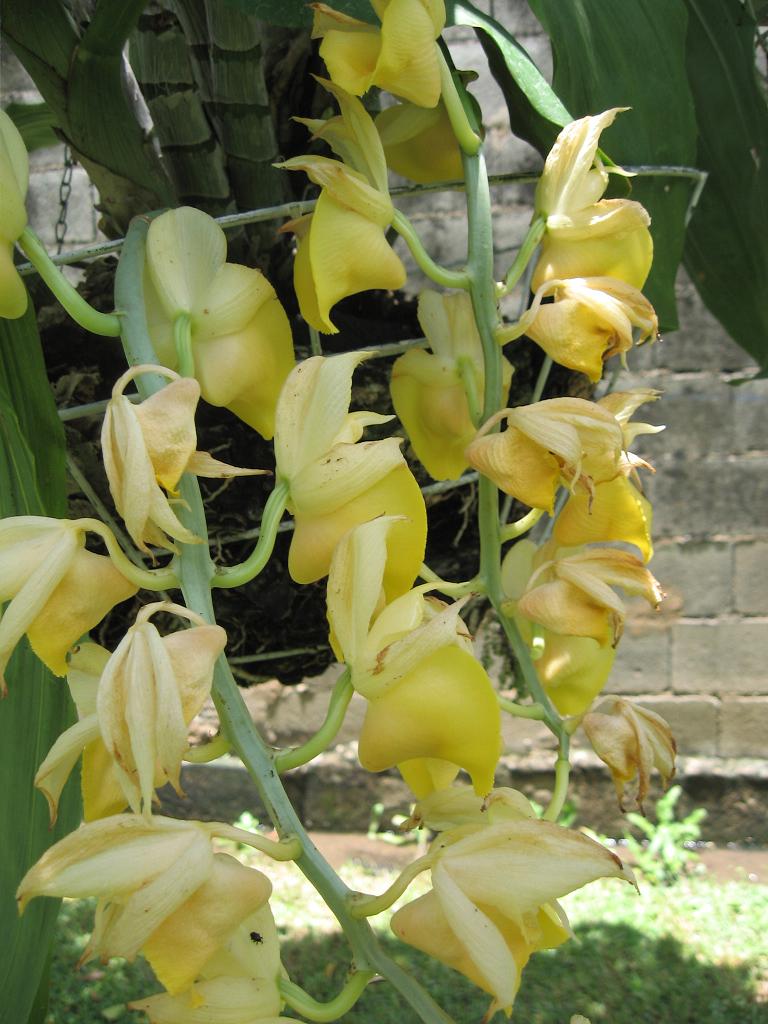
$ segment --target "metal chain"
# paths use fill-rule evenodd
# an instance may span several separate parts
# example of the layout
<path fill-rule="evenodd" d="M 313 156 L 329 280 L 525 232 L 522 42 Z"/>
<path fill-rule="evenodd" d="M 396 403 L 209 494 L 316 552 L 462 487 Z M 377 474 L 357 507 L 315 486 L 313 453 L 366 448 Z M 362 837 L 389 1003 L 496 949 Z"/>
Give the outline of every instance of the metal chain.
<path fill-rule="evenodd" d="M 59 189 L 59 214 L 55 226 L 56 251 L 58 256 L 62 251 L 67 233 L 67 220 L 68 206 L 72 189 L 72 180 L 75 161 L 72 157 L 70 147 L 65 144 L 64 153 L 64 164 Z"/>

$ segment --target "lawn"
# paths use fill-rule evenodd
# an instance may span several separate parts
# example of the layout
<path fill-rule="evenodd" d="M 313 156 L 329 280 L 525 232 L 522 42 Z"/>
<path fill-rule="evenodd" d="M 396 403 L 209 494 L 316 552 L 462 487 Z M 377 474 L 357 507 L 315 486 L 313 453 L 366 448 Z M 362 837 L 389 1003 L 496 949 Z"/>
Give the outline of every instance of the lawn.
<path fill-rule="evenodd" d="M 618 882 L 597 882 L 563 900 L 578 938 L 553 952 L 536 954 L 526 969 L 512 1020 L 527 1024 L 567 1024 L 572 1013 L 583 1013 L 595 1024 L 768 1024 L 768 887 L 747 880 L 715 882 L 704 876 L 690 876 L 669 889 L 641 885 L 641 894 Z M 106 967 L 95 962 L 76 968 L 92 922 L 93 901 L 67 901 L 63 904 L 51 973 L 51 1000 L 47 1024 L 142 1024 L 143 1017 L 126 1010 L 126 1002 L 157 989 L 150 968 L 142 961 L 129 965 L 117 959 Z M 275 887 L 272 907 L 284 937 L 284 962 L 292 976 L 316 998 L 329 998 L 342 984 L 347 961 L 346 946 L 320 899 L 291 865 L 268 865 Z M 489 999 L 461 977 L 389 938 L 384 915 L 379 919 L 382 937 L 402 966 L 410 967 L 459 1024 L 480 1023 Z M 385 982 L 376 982 L 343 1020 L 346 1024 L 416 1024 L 417 1019 Z M 346 865 L 342 872 L 350 886 L 368 891 L 381 891 L 394 876 L 394 870 Z M 417 879 L 411 893 L 424 891 L 425 882 Z"/>

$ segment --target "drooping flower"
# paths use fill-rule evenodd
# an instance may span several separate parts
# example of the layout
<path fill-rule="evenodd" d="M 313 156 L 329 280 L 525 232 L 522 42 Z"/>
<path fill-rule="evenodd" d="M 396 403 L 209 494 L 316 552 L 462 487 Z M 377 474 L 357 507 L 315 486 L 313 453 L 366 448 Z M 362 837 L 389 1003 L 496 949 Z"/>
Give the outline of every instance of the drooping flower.
<path fill-rule="evenodd" d="M 595 383 L 602 377 L 604 360 L 616 354 L 622 355 L 634 346 L 633 329 L 638 331 L 637 345 L 658 335 L 658 320 L 652 306 L 639 290 L 623 281 L 608 276 L 547 281 L 539 287 L 530 308 L 517 324 L 499 332 L 499 342 L 504 343 L 525 334 L 537 344 L 557 363 L 585 374 Z M 551 296 L 555 302 L 542 304 L 541 299 Z"/>
<path fill-rule="evenodd" d="M 148 544 L 176 551 L 172 538 L 185 543 L 200 543 L 200 539 L 180 522 L 162 488 L 174 498 L 178 496 L 177 485 L 185 471 L 200 476 L 218 478 L 259 474 L 266 471 L 232 467 L 196 450 L 195 412 L 200 395 L 200 384 L 192 377 L 181 378 L 173 371 L 161 366 L 143 364 L 129 369 L 116 381 L 104 417 L 101 439 L 105 470 L 116 508 L 125 521 L 128 532 L 141 551 L 149 552 Z M 137 406 L 122 393 L 129 382 L 146 372 L 155 372 L 169 378 L 171 382 Z"/>
<path fill-rule="evenodd" d="M 272 287 L 260 271 L 226 261 L 226 237 L 217 223 L 204 212 L 188 207 L 166 212 L 152 221 L 147 235 L 147 270 L 144 281 L 144 294 L 150 335 L 160 360 L 173 370 L 179 365 L 174 339 L 174 325 L 182 314 L 190 318 L 195 377 L 199 382 L 203 399 L 215 406 L 227 408 L 268 440 L 273 436 L 275 404 L 282 385 L 295 362 L 289 321 Z"/>
<path fill-rule="evenodd" d="M 648 226 L 651 219 L 640 203 L 624 199 L 600 199 L 607 187 L 609 170 L 604 166 L 597 153 L 600 134 L 624 108 L 614 108 L 598 115 L 585 117 L 570 123 L 561 132 L 546 160 L 536 193 L 535 204 L 537 213 L 545 220 L 546 230 L 532 281 L 534 291 L 552 279 L 605 276 L 620 279 L 637 288 L 642 287 L 649 273 L 653 254 L 653 245 Z M 614 168 L 609 168 L 615 173 L 626 173 Z"/>
<path fill-rule="evenodd" d="M 352 94 L 360 96 L 373 86 L 385 89 L 420 106 L 435 107 L 442 91 L 436 41 L 445 24 L 445 9 L 443 0 L 372 0 L 374 9 L 381 21 L 381 26 L 377 27 L 344 14 L 322 3 L 310 4 L 314 11 L 312 38 L 321 38 L 320 55 L 326 63 L 331 79 Z"/>
<path fill-rule="evenodd" d="M 496 787 L 484 798 L 479 798 L 472 787 L 464 784 L 456 784 L 435 791 L 420 799 L 414 808 L 410 821 L 415 826 L 426 827 L 433 831 L 442 832 L 467 825 L 482 826 L 497 824 L 506 821 L 517 821 L 533 819 L 538 817 L 529 800 L 520 792 L 510 787 Z"/>
<path fill-rule="evenodd" d="M 637 780 L 633 798 L 641 810 L 649 788 L 650 775 L 654 767 L 658 770 L 665 788 L 675 772 L 676 744 L 669 725 L 660 715 L 623 698 L 611 697 L 597 711 L 588 713 L 583 720 L 583 728 L 596 753 L 610 768 L 621 810 L 625 810 L 625 788 L 633 779 Z"/>
<path fill-rule="evenodd" d="M 399 938 L 457 970 L 493 997 L 488 1017 L 499 1008 L 509 1013 L 520 983 L 522 970 L 533 952 L 560 945 L 571 936 L 567 918 L 556 899 L 600 877 L 611 877 L 633 882 L 632 874 L 613 853 L 585 836 L 542 820 L 518 820 L 483 826 L 468 826 L 441 834 L 434 844 L 440 844 L 432 869 L 432 891 L 396 911 L 390 926 Z"/>
<path fill-rule="evenodd" d="M 468 295 L 462 291 L 445 295 L 427 289 L 419 295 L 418 318 L 433 353 L 412 349 L 396 360 L 393 366 L 390 387 L 395 410 L 407 432 L 417 457 L 435 479 L 457 479 L 468 466 L 465 451 L 475 432 L 468 405 L 463 374 L 470 376 L 476 395 L 482 397 L 484 384 L 484 364 L 481 344 Z M 502 402 L 506 400 L 512 376 L 512 366 L 503 359 L 503 391 Z"/>
<path fill-rule="evenodd" d="M 14 319 L 21 317 L 26 310 L 28 301 L 26 289 L 15 267 L 13 259 L 13 245 L 21 235 L 27 223 L 25 203 L 29 174 L 28 154 L 21 136 L 10 116 L 0 108 L 0 317 Z"/>
<path fill-rule="evenodd" d="M 260 871 L 245 867 L 227 854 L 214 854 L 210 843 L 213 836 L 233 838 L 244 833 L 226 824 L 183 821 L 156 816 L 149 823 L 137 815 L 118 815 L 84 825 L 50 848 L 23 878 L 16 897 L 21 912 L 34 896 L 97 898 L 95 927 L 85 956 L 134 958 L 140 951 L 146 956 L 159 980 L 172 995 L 189 987 L 241 922 L 265 905 L 271 893 L 271 883 Z"/>
<path fill-rule="evenodd" d="M 17 643 L 25 633 L 35 653 L 55 675 L 64 676 L 67 670 L 66 655 L 70 648 L 106 615 L 114 605 L 134 595 L 138 588 L 124 577 L 107 557 L 90 552 L 85 547 L 85 530 L 80 522 L 33 516 L 20 516 L 0 520 L 0 603 L 10 602 L 0 620 L 0 683 L 4 692 L 3 672 Z"/>
<path fill-rule="evenodd" d="M 407 279 L 404 266 L 387 241 L 384 232 L 392 222 L 395 212 L 388 190 L 387 169 L 382 145 L 372 119 L 358 99 L 330 81 L 320 80 L 339 102 L 341 115 L 327 121 L 306 121 L 317 137 L 323 138 L 340 157 L 341 161 L 322 156 L 298 156 L 276 166 L 292 171 L 303 171 L 322 189 L 313 212 L 283 225 L 281 231 L 292 231 L 298 239 L 294 268 L 294 284 L 302 315 L 311 326 L 324 333 L 336 333 L 337 329 L 330 319 L 330 309 L 342 298 L 370 289 L 398 289 Z"/>
<path fill-rule="evenodd" d="M 388 601 L 410 589 L 423 559 L 426 539 L 426 510 L 421 492 L 400 451 L 401 438 L 389 438 L 377 441 L 359 441 L 365 426 L 386 422 L 388 417 L 366 412 L 349 413 L 352 371 L 368 354 L 353 352 L 331 357 L 312 357 L 299 364 L 288 379 L 279 400 L 276 417 L 275 450 L 277 478 L 290 484 L 289 507 L 296 524 L 289 553 L 289 571 L 295 582 L 310 583 L 328 574 L 333 550 L 343 534 L 356 525 L 383 514 L 404 517 L 392 528 L 391 555 L 383 583 Z"/>
<path fill-rule="evenodd" d="M 386 108 L 375 118 L 375 126 L 381 140 L 388 167 L 393 171 L 418 183 L 425 184 L 448 181 L 462 181 L 464 176 L 461 151 L 444 105 L 441 101 L 436 107 L 428 108 L 405 102 Z"/>
<path fill-rule="evenodd" d="M 486 795 L 492 788 L 495 769 L 501 749 L 500 712 L 492 682 L 473 654 L 471 639 L 459 614 L 462 602 L 447 605 L 427 595 L 430 585 L 418 587 L 388 603 L 382 592 L 388 562 L 396 550 L 396 522 L 390 517 L 381 517 L 354 528 L 341 539 L 334 553 L 328 583 L 328 617 L 337 654 L 349 666 L 353 687 L 369 701 L 357 748 L 362 766 L 373 772 L 397 765 L 418 796 L 425 796 L 436 784 L 449 784 L 458 766 L 468 771 L 477 794 Z"/>
<path fill-rule="evenodd" d="M 96 711 L 99 729 L 106 749 L 114 761 L 116 772 L 127 801 L 134 812 L 150 816 L 154 788 L 169 781 L 180 795 L 180 762 L 187 748 L 188 726 L 210 693 L 214 664 L 226 645 L 226 633 L 220 626 L 207 624 L 202 618 L 184 607 L 167 602 L 158 602 L 143 607 L 102 671 L 97 694 Z M 195 626 L 161 637 L 150 618 L 163 610 L 190 620 Z"/>

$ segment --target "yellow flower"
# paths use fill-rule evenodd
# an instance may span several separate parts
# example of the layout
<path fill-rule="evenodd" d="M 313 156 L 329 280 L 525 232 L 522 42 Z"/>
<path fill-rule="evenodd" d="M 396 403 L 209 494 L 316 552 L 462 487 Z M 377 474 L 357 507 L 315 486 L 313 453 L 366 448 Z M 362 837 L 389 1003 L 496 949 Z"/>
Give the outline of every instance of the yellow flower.
<path fill-rule="evenodd" d="M 372 0 L 372 5 L 381 22 L 380 28 L 355 19 L 321 3 L 310 4 L 315 11 L 312 38 L 321 38 L 320 55 L 326 63 L 332 80 L 352 94 L 361 95 L 374 85 L 421 106 L 435 107 L 442 91 L 436 41 L 445 24 L 445 9 L 443 0 Z"/>
<path fill-rule="evenodd" d="M 173 325 L 180 315 L 190 316 L 195 376 L 200 384 L 202 397 L 212 405 L 227 408 L 268 440 L 274 431 L 274 411 L 278 394 L 294 363 L 290 323 L 272 287 L 260 271 L 226 261 L 226 239 L 221 228 L 207 214 L 189 207 L 168 211 L 151 222 L 147 239 L 147 266 L 144 289 L 150 335 L 160 360 L 171 369 L 178 367 Z"/>
<path fill-rule="evenodd" d="M 502 587 L 509 601 L 509 607 L 524 641 L 535 651 L 536 657 L 533 663 L 538 677 L 557 710 L 561 715 L 578 715 L 587 710 L 608 679 L 615 659 L 616 649 L 590 637 L 572 636 L 555 633 L 539 623 L 535 623 L 518 612 L 517 603 L 526 590 L 533 573 L 550 558 L 556 549 L 555 544 L 550 543 L 538 548 L 530 539 L 523 539 L 515 544 L 507 553 L 502 563 Z"/>
<path fill-rule="evenodd" d="M 567 918 L 556 899 L 602 876 L 634 881 L 632 874 L 613 853 L 584 836 L 542 820 L 512 820 L 486 826 L 467 826 L 441 834 L 434 844 L 438 847 L 432 870 L 432 891 L 397 911 L 391 920 L 392 929 L 399 938 L 457 970 L 494 997 L 487 1018 L 498 1008 L 510 1012 L 521 978 L 521 973 L 531 954 L 537 950 L 556 947 L 572 935 Z"/>
<path fill-rule="evenodd" d="M 559 546 L 575 546 L 598 542 L 622 542 L 634 545 L 641 553 L 646 564 L 654 554 L 651 536 L 652 510 L 650 503 L 628 477 L 630 466 L 622 460 L 620 465 L 622 472 L 614 480 L 598 483 L 594 486 L 592 494 L 583 491 L 571 494 L 556 520 L 553 535 Z"/>
<path fill-rule="evenodd" d="M 376 117 L 375 126 L 379 134 L 389 168 L 396 173 L 422 184 L 447 181 L 462 181 L 464 176 L 461 152 L 443 102 L 432 108 L 421 107 L 407 102 L 394 105 L 384 110 Z"/>
<path fill-rule="evenodd" d="M 8 114 L 0 108 L 0 317 L 14 319 L 21 317 L 26 310 L 28 301 L 26 289 L 15 267 L 13 259 L 13 245 L 21 235 L 27 223 L 25 200 L 28 185 L 29 171 L 27 151 L 18 130 Z"/>
<path fill-rule="evenodd" d="M 582 723 L 585 732 L 596 753 L 610 768 L 622 811 L 626 810 L 624 794 L 627 783 L 636 778 L 637 784 L 633 797 L 641 811 L 648 792 L 650 775 L 654 767 L 658 770 L 665 788 L 675 772 L 676 744 L 669 725 L 661 716 L 626 699 L 612 697 L 607 699 L 605 709 L 587 714 Z"/>
<path fill-rule="evenodd" d="M 84 825 L 47 850 L 23 879 L 16 895 L 21 912 L 34 896 L 97 898 L 95 927 L 84 958 L 121 956 L 131 960 L 142 950 L 163 986 L 173 995 L 189 987 L 239 925 L 267 902 L 272 885 L 260 871 L 244 867 L 232 857 L 212 852 L 211 839 L 215 836 L 233 838 L 239 831 L 222 823 L 187 822 L 156 816 L 149 822 L 136 815 L 119 815 Z"/>
<path fill-rule="evenodd" d="M 651 220 L 640 203 L 622 199 L 601 199 L 608 182 L 608 172 L 596 153 L 600 134 L 624 108 L 614 108 L 601 114 L 576 120 L 563 129 L 548 157 L 536 193 L 536 211 L 545 219 L 546 231 L 532 281 L 532 288 L 536 290 L 551 279 L 606 276 L 620 279 L 637 288 L 642 287 L 649 273 L 653 254 L 653 245 L 648 226 Z M 612 167 L 614 173 L 625 173 Z"/>
<path fill-rule="evenodd" d="M 623 442 L 622 428 L 612 413 L 598 404 L 577 398 L 557 398 L 502 411 L 486 423 L 466 450 L 468 463 L 495 482 L 504 492 L 533 507 L 553 511 L 555 493 L 562 482 L 571 489 L 579 488 L 591 492 L 596 483 L 618 476 Z M 507 428 L 503 433 L 485 433 L 501 419 L 506 420 Z"/>
<path fill-rule="evenodd" d="M 382 517 L 354 528 L 341 539 L 334 553 L 328 583 L 328 616 L 337 653 L 350 667 L 353 686 L 369 702 L 357 749 L 362 766 L 373 772 L 398 765 L 418 796 L 426 796 L 435 783 L 449 782 L 457 765 L 468 771 L 477 794 L 484 795 L 492 789 L 495 769 L 501 749 L 500 712 L 491 680 L 472 653 L 472 641 L 459 614 L 463 602 L 447 605 L 425 594 L 431 585 L 420 586 L 387 603 L 382 594 L 388 562 L 396 550 L 396 522 L 390 517 Z M 435 762 L 444 762 L 441 772 Z"/>
<path fill-rule="evenodd" d="M 497 824 L 501 822 L 535 819 L 537 815 L 529 800 L 520 792 L 509 787 L 497 787 L 481 800 L 472 787 L 463 784 L 457 784 L 431 793 L 419 800 L 415 806 L 410 821 L 413 826 L 426 827 L 433 831 L 440 832 L 466 825 L 481 826 Z"/>
<path fill-rule="evenodd" d="M 290 486 L 289 507 L 296 521 L 289 556 L 289 573 L 297 583 L 311 583 L 328 574 L 333 550 L 342 535 L 354 526 L 381 515 L 403 516 L 391 531 L 392 556 L 387 565 L 384 586 L 388 601 L 409 589 L 423 561 L 426 538 L 426 510 L 421 492 L 401 453 L 399 438 L 389 438 L 378 441 L 359 441 L 365 426 L 385 422 L 390 418 L 367 412 L 349 413 L 352 371 L 368 354 L 353 352 L 331 357 L 313 357 L 299 364 L 289 377 L 279 400 L 276 417 L 275 450 L 278 477 Z"/>
<path fill-rule="evenodd" d="M 432 350 L 432 354 L 413 348 L 394 362 L 390 387 L 394 408 L 407 432 L 417 457 L 435 479 L 457 479 L 468 466 L 464 451 L 476 432 L 471 419 L 461 369 L 473 379 L 476 394 L 482 398 L 484 383 L 484 364 L 481 344 L 468 295 L 464 291 L 445 295 L 426 289 L 419 295 L 418 318 Z M 507 396 L 512 375 L 512 366 L 503 359 L 503 401 Z"/>
<path fill-rule="evenodd" d="M 321 156 L 298 156 L 275 166 L 293 171 L 302 170 L 322 189 L 313 213 L 284 224 L 281 230 L 290 230 L 297 236 L 298 246 L 294 267 L 294 284 L 302 315 L 311 326 L 325 333 L 336 333 L 337 329 L 330 319 L 330 309 L 342 298 L 373 288 L 398 289 L 405 283 L 405 268 L 386 240 L 385 231 L 392 221 L 395 211 L 388 190 L 386 162 L 380 139 L 371 118 L 358 99 L 332 83 L 320 80 L 338 101 L 342 114 L 325 122 L 307 121 L 317 137 L 324 138 L 344 162 Z"/>
<path fill-rule="evenodd" d="M 176 498 L 178 484 L 185 471 L 205 477 L 224 478 L 266 472 L 231 467 L 196 449 L 195 412 L 200 395 L 200 384 L 193 378 L 179 378 L 175 372 L 164 367 L 144 364 L 130 368 L 116 382 L 104 417 L 101 439 L 105 470 L 116 508 L 124 519 L 130 536 L 142 551 L 149 552 L 148 543 L 176 551 L 171 537 L 186 543 L 201 543 L 199 539 L 179 521 L 161 487 Z M 127 384 L 137 376 L 147 372 L 156 372 L 171 379 L 171 383 L 137 406 L 122 394 Z"/>
<path fill-rule="evenodd" d="M 622 355 L 634 346 L 633 327 L 639 331 L 637 345 L 658 335 L 658 320 L 651 304 L 637 289 L 623 281 L 608 277 L 593 277 L 546 281 L 537 291 L 531 307 L 519 322 L 511 328 L 499 332 L 499 341 L 503 344 L 524 333 L 543 349 L 556 363 L 586 374 L 594 383 L 602 377 L 604 360 L 616 354 Z M 542 305 L 540 300 L 551 295 L 555 302 Z"/>
<path fill-rule="evenodd" d="M 97 715 L 101 734 L 108 752 L 114 759 L 119 780 L 129 804 L 134 812 L 149 815 L 155 786 L 170 782 L 180 795 L 180 761 L 187 748 L 188 726 L 210 693 L 215 661 L 226 645 L 226 633 L 220 626 L 206 624 L 204 620 L 184 607 L 166 601 L 144 606 L 103 669 L 97 696 Z M 193 627 L 162 637 L 149 618 L 161 611 L 175 614 L 195 623 Z"/>
<path fill-rule="evenodd" d="M 18 641 L 26 633 L 33 650 L 54 674 L 64 676 L 67 670 L 66 655 L 72 645 L 101 620 L 114 605 L 134 595 L 138 588 L 124 577 L 107 557 L 85 550 L 85 531 L 78 522 L 33 516 L 20 516 L 0 521 L 0 604 L 11 601 L 0 620 L 0 684 L 4 692 L 3 672 Z"/>

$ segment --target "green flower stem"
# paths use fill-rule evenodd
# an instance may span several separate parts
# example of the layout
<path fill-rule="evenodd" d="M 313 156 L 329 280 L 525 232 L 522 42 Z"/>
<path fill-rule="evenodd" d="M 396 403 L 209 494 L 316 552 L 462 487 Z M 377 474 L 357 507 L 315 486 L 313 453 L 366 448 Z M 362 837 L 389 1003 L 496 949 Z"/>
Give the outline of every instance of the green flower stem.
<path fill-rule="evenodd" d="M 368 924 L 353 917 L 347 904 L 350 891 L 312 843 L 286 794 L 268 747 L 256 729 L 224 655 L 215 664 L 212 695 L 224 730 L 253 780 L 272 822 L 281 838 L 297 838 L 303 850 L 295 863 L 319 893 L 338 921 L 347 938 L 358 971 L 376 971 L 387 979 L 410 1005 L 425 1024 L 453 1024 L 451 1017 L 444 1012 L 414 977 L 404 970 L 385 953 Z M 142 283 L 145 242 L 149 219 L 141 216 L 133 221 L 126 240 L 116 279 L 116 295 L 121 310 L 125 311 L 123 330 L 123 344 L 130 364 L 157 362 L 147 331 L 143 304 Z M 178 572 L 187 606 L 211 622 L 215 622 L 211 592 L 215 571 L 207 543 L 182 546 L 178 561 Z M 187 474 L 181 480 L 181 495 L 187 507 L 181 511 L 185 525 L 207 541 L 207 526 L 200 490 L 196 478 Z M 149 394 L 165 383 L 159 378 L 145 373 L 137 383 Z"/>
<path fill-rule="evenodd" d="M 461 356 L 457 361 L 457 367 L 465 392 L 470 417 L 476 428 L 482 423 L 482 410 L 477 388 L 477 380 L 473 361 L 468 356 Z"/>
<path fill-rule="evenodd" d="M 73 320 L 91 333 L 111 337 L 120 337 L 120 319 L 116 315 L 102 313 L 94 309 L 77 291 L 51 259 L 40 239 L 30 228 L 26 227 L 18 240 L 18 244 L 34 266 L 41 277 Z"/>
<path fill-rule="evenodd" d="M 528 532 L 539 520 L 543 514 L 544 510 L 540 509 L 532 509 L 524 516 L 512 523 L 502 525 L 500 534 L 502 543 L 518 538 Z"/>
<path fill-rule="evenodd" d="M 563 808 L 567 795 L 570 771 L 569 748 L 570 735 L 565 729 L 561 735 L 559 753 L 555 767 L 555 783 L 550 803 L 541 817 L 545 820 L 556 822 Z"/>
<path fill-rule="evenodd" d="M 533 392 L 531 396 L 531 400 L 530 404 L 534 404 L 540 400 L 542 395 L 550 372 L 553 364 L 552 358 L 546 355 L 539 372 Z"/>
<path fill-rule="evenodd" d="M 199 764 L 209 763 L 229 753 L 231 749 L 231 745 L 228 739 L 223 733 L 220 733 L 210 741 L 195 747 L 191 747 L 184 753 L 183 758 L 184 762 Z"/>
<path fill-rule="evenodd" d="M 518 282 L 524 273 L 530 261 L 546 230 L 546 224 L 543 218 L 537 216 L 531 224 L 516 256 L 505 277 L 503 289 L 503 294 L 510 292 Z"/>
<path fill-rule="evenodd" d="M 213 834 L 221 838 L 227 839 L 252 848 L 268 856 L 273 860 L 282 862 L 294 861 L 301 855 L 302 847 L 300 840 L 294 836 L 284 838 L 279 841 L 272 840 L 262 835 L 221 822 L 215 822 L 208 826 Z"/>
<path fill-rule="evenodd" d="M 350 669 L 346 668 L 334 685 L 325 719 L 318 731 L 305 743 L 293 749 L 279 752 L 274 757 L 275 768 L 279 774 L 307 763 L 327 749 L 337 734 L 343 723 L 346 711 L 354 691 L 351 680 Z"/>
<path fill-rule="evenodd" d="M 444 581 L 432 570 L 426 564 L 422 563 L 418 575 L 426 582 L 434 585 L 435 589 L 447 595 L 457 598 L 470 594 L 482 593 L 482 582 L 476 577 L 468 581 L 456 582 Z"/>
<path fill-rule="evenodd" d="M 241 586 L 255 578 L 263 570 L 273 551 L 278 529 L 289 495 L 289 485 L 286 480 L 278 479 L 275 486 L 268 499 L 263 510 L 260 531 L 256 545 L 250 556 L 243 562 L 231 567 L 217 567 L 215 575 L 211 582 L 211 587 L 228 589 Z"/>
<path fill-rule="evenodd" d="M 179 587 L 179 581 L 174 571 L 170 568 L 154 570 L 148 570 L 136 565 L 126 556 L 109 527 L 99 520 L 88 518 L 77 521 L 83 529 L 96 533 L 104 542 L 111 560 L 120 573 L 137 586 L 143 589 L 153 591 L 162 591 Z"/>
<path fill-rule="evenodd" d="M 509 699 L 497 695 L 497 700 L 501 709 L 513 716 L 523 718 L 542 721 L 546 720 L 546 710 L 539 704 L 521 705 Z"/>
<path fill-rule="evenodd" d="M 174 321 L 174 340 L 177 357 L 177 372 L 184 377 L 194 377 L 195 373 L 194 357 L 192 347 L 192 329 L 190 316 L 186 313 L 180 313 Z"/>
<path fill-rule="evenodd" d="M 308 324 L 308 328 L 310 340 L 310 346 L 312 355 L 323 355 L 323 351 L 320 333 L 317 329 Z"/>
<path fill-rule="evenodd" d="M 371 980 L 375 975 L 375 971 L 357 970 L 350 974 L 343 989 L 331 1001 L 323 1003 L 314 999 L 299 986 L 286 979 L 280 979 L 278 986 L 282 997 L 291 1008 L 312 1022 L 333 1022 L 351 1009 L 360 997 Z"/>
<path fill-rule="evenodd" d="M 352 915 L 357 918 L 375 916 L 390 908 L 396 900 L 400 898 L 414 879 L 423 872 L 431 868 L 434 860 L 434 854 L 428 854 L 417 859 L 406 867 L 384 893 L 377 895 L 367 895 L 359 893 L 352 893 L 349 898 L 349 904 Z"/>
<path fill-rule="evenodd" d="M 445 287 L 466 290 L 469 286 L 469 281 L 465 271 L 455 271 L 440 266 L 431 258 L 424 248 L 415 228 L 405 215 L 399 211 L 395 210 L 392 225 L 404 240 L 420 269 L 432 280 Z"/>
<path fill-rule="evenodd" d="M 470 125 L 462 98 L 458 92 L 452 71 L 440 46 L 436 44 L 441 80 L 441 98 L 446 108 L 452 128 L 460 147 L 465 154 L 472 156 L 479 151 L 481 144 L 481 139 Z"/>

